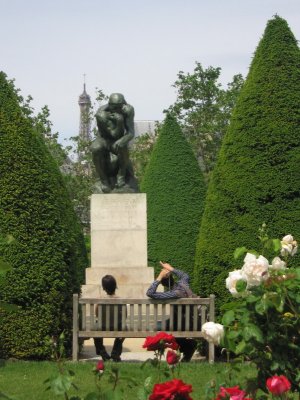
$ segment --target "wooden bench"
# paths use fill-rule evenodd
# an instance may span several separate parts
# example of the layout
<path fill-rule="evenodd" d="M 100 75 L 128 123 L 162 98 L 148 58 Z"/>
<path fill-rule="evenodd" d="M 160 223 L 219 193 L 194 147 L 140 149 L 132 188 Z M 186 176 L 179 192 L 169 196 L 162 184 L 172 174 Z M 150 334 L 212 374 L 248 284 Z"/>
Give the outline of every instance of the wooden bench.
<path fill-rule="evenodd" d="M 202 337 L 199 327 L 209 321 L 214 321 L 215 313 L 215 296 L 211 294 L 209 298 L 185 298 L 170 300 L 163 300 L 119 298 L 112 299 L 106 298 L 97 299 L 83 298 L 79 298 L 78 294 L 73 294 L 73 360 L 77 362 L 79 349 L 78 344 L 79 338 L 94 338 L 98 337 L 107 338 L 123 337 L 128 338 L 145 338 L 156 334 L 158 321 L 161 325 L 161 330 L 166 332 L 166 322 L 169 318 L 170 333 L 176 337 L 193 338 L 197 339 Z M 208 358 L 209 362 L 214 362 L 214 345 L 209 343 Z M 96 318 L 95 313 L 95 306 L 98 305 L 99 316 L 105 308 L 106 321 Z M 107 330 L 103 327 L 108 325 L 113 321 L 113 329 Z M 177 331 L 173 331 L 174 321 L 176 317 Z M 120 317 L 120 306 L 122 309 L 122 321 L 118 320 Z M 182 314 L 183 305 L 185 309 L 184 317 Z M 176 306 L 176 312 L 174 316 L 174 306 Z M 121 330 L 117 328 L 121 326 Z"/>

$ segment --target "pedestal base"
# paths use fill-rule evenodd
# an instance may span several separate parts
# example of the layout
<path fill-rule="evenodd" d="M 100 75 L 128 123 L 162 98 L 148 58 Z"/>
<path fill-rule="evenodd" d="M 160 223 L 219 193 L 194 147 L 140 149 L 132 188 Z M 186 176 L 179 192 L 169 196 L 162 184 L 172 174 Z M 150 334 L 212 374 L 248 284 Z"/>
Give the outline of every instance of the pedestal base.
<path fill-rule="evenodd" d="M 121 297 L 138 298 L 142 298 L 146 297 L 146 291 L 154 279 L 154 269 L 147 266 L 147 226 L 146 203 L 146 194 L 138 193 L 114 194 L 95 194 L 91 196 L 91 268 L 86 268 L 86 285 L 82 285 L 82 297 L 89 298 L 94 298 L 101 297 L 101 280 L 104 275 L 112 275 L 116 278 L 118 286 L 117 295 Z"/>

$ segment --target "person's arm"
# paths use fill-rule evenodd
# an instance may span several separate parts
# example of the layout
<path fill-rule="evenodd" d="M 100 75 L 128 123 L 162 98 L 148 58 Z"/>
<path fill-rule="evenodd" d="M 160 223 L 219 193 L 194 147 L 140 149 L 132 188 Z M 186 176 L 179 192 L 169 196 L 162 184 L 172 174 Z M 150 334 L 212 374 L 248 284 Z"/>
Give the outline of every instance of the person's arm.
<path fill-rule="evenodd" d="M 178 283 L 181 283 L 185 285 L 189 285 L 189 275 L 183 271 L 176 269 L 169 264 L 170 263 L 165 263 L 161 261 L 160 260 L 160 265 L 167 271 L 170 273 L 174 273 L 179 279 Z"/>
<path fill-rule="evenodd" d="M 157 288 L 159 285 L 161 281 L 161 279 L 167 277 L 170 272 L 167 268 L 160 270 L 160 273 L 157 278 L 148 289 L 146 293 L 147 296 L 154 299 L 167 299 L 178 298 L 178 293 L 177 295 L 176 291 L 171 290 L 166 292 L 157 292 Z"/>
<path fill-rule="evenodd" d="M 165 292 L 158 292 L 156 291 L 158 286 L 161 283 L 158 281 L 154 281 L 150 287 L 148 289 L 146 293 L 147 296 L 153 299 L 172 299 L 179 298 L 178 294 L 177 292 L 172 290 Z"/>
<path fill-rule="evenodd" d="M 185 285 L 189 286 L 189 275 L 183 271 L 179 270 L 174 268 L 173 271 L 174 274 L 179 278 L 178 283 L 179 284 L 181 283 Z"/>

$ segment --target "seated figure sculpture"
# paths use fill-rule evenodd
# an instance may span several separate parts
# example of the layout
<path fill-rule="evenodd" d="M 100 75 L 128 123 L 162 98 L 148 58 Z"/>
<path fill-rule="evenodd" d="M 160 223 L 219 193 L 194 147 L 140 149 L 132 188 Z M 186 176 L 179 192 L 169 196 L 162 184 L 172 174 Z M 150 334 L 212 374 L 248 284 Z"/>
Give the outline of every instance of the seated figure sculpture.
<path fill-rule="evenodd" d="M 137 186 L 129 156 L 128 145 L 129 141 L 134 138 L 134 108 L 126 102 L 124 96 L 119 93 L 112 93 L 109 98 L 108 104 L 100 107 L 95 115 L 98 129 L 98 136 L 93 142 L 91 148 L 93 160 L 99 180 L 96 183 L 94 192 L 99 193 L 122 192 L 137 192 Z"/>

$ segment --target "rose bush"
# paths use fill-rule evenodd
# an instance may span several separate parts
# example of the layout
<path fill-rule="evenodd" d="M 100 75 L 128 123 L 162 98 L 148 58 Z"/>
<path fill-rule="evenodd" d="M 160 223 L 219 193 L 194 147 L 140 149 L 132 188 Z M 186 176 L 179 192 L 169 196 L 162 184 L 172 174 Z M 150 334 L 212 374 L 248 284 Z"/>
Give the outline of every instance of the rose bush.
<path fill-rule="evenodd" d="M 266 391 L 265 385 L 266 379 L 275 374 L 285 375 L 290 382 L 292 389 L 299 392 L 300 378 L 299 364 L 300 360 L 300 268 L 288 268 L 289 257 L 294 256 L 297 252 L 298 246 L 292 235 L 286 235 L 281 241 L 277 239 L 269 239 L 265 233 L 261 238 L 263 251 L 267 251 L 269 255 L 276 255 L 270 264 L 265 256 L 251 253 L 244 247 L 236 250 L 236 257 L 247 252 L 242 269 L 232 271 L 226 281 L 226 286 L 233 296 L 240 298 L 222 307 L 225 312 L 222 318 L 225 334 L 222 345 L 228 350 L 244 359 L 253 361 L 257 366 L 258 374 L 256 385 Z M 284 260 L 279 257 L 278 253 L 283 256 Z"/>

